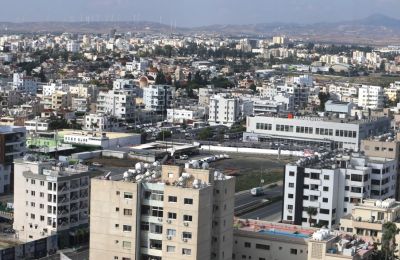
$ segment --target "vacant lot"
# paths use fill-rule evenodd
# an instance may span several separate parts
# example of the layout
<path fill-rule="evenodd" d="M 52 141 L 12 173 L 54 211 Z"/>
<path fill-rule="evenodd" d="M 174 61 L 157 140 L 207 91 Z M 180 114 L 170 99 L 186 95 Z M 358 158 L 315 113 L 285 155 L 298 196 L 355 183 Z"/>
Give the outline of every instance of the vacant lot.
<path fill-rule="evenodd" d="M 260 185 L 262 179 L 264 181 L 264 185 L 270 183 L 278 181 L 283 179 L 284 165 L 289 162 L 297 160 L 294 158 L 284 157 L 279 160 L 278 161 L 277 156 L 244 155 L 232 154 L 231 159 L 219 161 L 211 164 L 212 167 L 225 173 L 236 177 L 236 191 L 246 190 Z"/>

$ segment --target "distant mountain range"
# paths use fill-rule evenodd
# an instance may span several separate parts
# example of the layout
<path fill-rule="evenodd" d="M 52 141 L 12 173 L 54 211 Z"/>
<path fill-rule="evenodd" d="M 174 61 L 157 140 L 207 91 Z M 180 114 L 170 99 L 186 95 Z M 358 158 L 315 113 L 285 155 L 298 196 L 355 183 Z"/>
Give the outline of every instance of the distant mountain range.
<path fill-rule="evenodd" d="M 43 32 L 58 33 L 64 32 L 87 33 L 106 33 L 115 28 L 119 32 L 141 32 L 158 33 L 203 34 L 214 34 L 232 36 L 265 37 L 269 37 L 275 35 L 285 35 L 297 40 L 326 42 L 337 43 L 352 43 L 382 45 L 393 44 L 400 44 L 400 20 L 379 14 L 375 14 L 363 19 L 331 23 L 300 24 L 288 23 L 266 23 L 235 25 L 214 25 L 188 28 L 182 27 L 174 28 L 167 25 L 154 22 L 77 22 L 30 22 L 22 23 L 0 22 L 0 34 L 16 32 L 21 33 Z"/>

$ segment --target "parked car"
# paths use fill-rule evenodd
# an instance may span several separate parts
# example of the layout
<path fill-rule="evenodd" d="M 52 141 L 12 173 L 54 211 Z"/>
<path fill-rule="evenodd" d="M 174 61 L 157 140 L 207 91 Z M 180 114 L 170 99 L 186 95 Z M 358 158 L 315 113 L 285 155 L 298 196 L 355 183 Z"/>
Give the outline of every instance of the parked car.
<path fill-rule="evenodd" d="M 103 167 L 103 165 L 102 164 L 97 162 L 93 162 L 92 165 L 98 167 Z"/>
<path fill-rule="evenodd" d="M 184 160 L 185 160 L 189 159 L 188 155 L 184 154 L 182 155 L 181 155 L 179 159 Z"/>

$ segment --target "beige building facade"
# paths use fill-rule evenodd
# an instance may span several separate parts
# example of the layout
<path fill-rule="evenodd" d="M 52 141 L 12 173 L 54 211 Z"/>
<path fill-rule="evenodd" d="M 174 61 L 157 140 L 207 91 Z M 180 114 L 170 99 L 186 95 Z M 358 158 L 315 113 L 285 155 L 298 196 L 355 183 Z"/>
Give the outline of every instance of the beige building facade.
<path fill-rule="evenodd" d="M 143 177 L 136 173 L 130 177 L 128 172 L 122 176 L 112 176 L 107 179 L 93 179 L 91 189 L 90 242 L 90 259 L 96 260 L 109 259 L 121 259 L 125 260 L 142 259 L 172 259 L 176 260 L 185 259 L 232 259 L 233 220 L 234 200 L 234 178 L 226 177 L 209 169 L 185 168 L 178 166 L 158 166 L 149 169 L 153 177 Z"/>

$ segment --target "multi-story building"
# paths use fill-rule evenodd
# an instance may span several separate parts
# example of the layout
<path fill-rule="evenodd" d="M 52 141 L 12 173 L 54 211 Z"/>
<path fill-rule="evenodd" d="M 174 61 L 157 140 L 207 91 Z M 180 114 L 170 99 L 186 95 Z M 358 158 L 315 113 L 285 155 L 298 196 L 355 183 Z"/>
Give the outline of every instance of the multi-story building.
<path fill-rule="evenodd" d="M 205 115 L 206 108 L 202 107 L 195 107 L 197 108 L 193 108 L 183 109 L 184 108 L 178 109 L 167 109 L 167 121 L 173 123 L 181 123 L 189 121 L 193 121 L 202 120 Z"/>
<path fill-rule="evenodd" d="M 390 119 L 387 117 L 381 117 L 366 119 L 357 119 L 356 117 L 338 118 L 332 116 L 324 117 L 306 116 L 278 115 L 280 114 L 247 117 L 247 132 L 244 133 L 243 140 L 246 141 L 271 142 L 301 144 L 305 144 L 317 147 L 324 146 L 341 149 L 352 149 L 358 152 L 361 140 L 373 135 L 377 135 L 385 133 L 390 129 Z"/>
<path fill-rule="evenodd" d="M 66 109 L 71 107 L 72 101 L 71 96 L 69 92 L 67 92 L 57 91 L 53 93 L 51 97 L 51 108 L 55 110 Z"/>
<path fill-rule="evenodd" d="M 15 162 L 15 178 L 14 189 L 19 192 L 14 195 L 14 222 L 13 227 L 19 240 L 24 241 L 34 241 L 52 234 L 66 231 L 87 225 L 88 223 L 90 173 L 88 167 L 80 164 L 71 166 L 53 160 L 49 161 L 37 160 L 34 156 L 28 155 L 23 159 L 17 159 Z"/>
<path fill-rule="evenodd" d="M 150 110 L 159 113 L 163 113 L 167 111 L 167 109 L 172 107 L 175 90 L 172 86 L 168 85 L 150 85 L 150 86 L 143 88 L 143 101 L 147 110 Z"/>
<path fill-rule="evenodd" d="M 222 125 L 231 126 L 240 120 L 240 102 L 239 98 L 233 97 L 226 95 L 218 94 L 214 95 L 210 98 L 209 109 L 209 115 L 208 122 L 212 125 Z"/>
<path fill-rule="evenodd" d="M 101 91 L 98 96 L 97 100 L 97 104 L 96 108 L 98 113 L 106 114 L 124 120 L 129 120 L 134 118 L 135 114 L 135 107 L 136 87 L 132 85 L 126 85 L 120 82 L 114 83 L 113 90 L 105 91 Z"/>
<path fill-rule="evenodd" d="M 234 236 L 233 255 L 232 259 L 279 260 L 353 260 L 368 259 L 374 251 L 373 243 L 368 243 L 364 240 L 359 239 L 357 240 L 344 233 L 335 233 L 325 229 L 306 228 L 293 225 L 255 220 L 249 220 L 237 219 L 235 222 Z"/>
<path fill-rule="evenodd" d="M 359 88 L 358 97 L 358 106 L 362 107 L 365 109 L 378 109 L 383 108 L 384 104 L 384 100 L 385 96 L 383 88 L 379 86 L 375 86 L 363 85 Z"/>
<path fill-rule="evenodd" d="M 397 187 L 400 187 L 400 171 L 399 173 L 400 166 L 400 162 L 399 158 L 400 154 L 400 133 L 395 136 L 391 133 L 373 137 L 361 141 L 361 146 L 360 150 L 368 157 L 378 157 L 392 159 L 396 161 L 397 183 Z M 400 192 L 398 188 L 396 190 L 396 199 L 400 201 Z"/>
<path fill-rule="evenodd" d="M 361 156 L 357 154 L 332 156 L 328 154 L 323 156 L 319 159 L 315 157 L 300 160 L 295 164 L 289 164 L 285 166 L 284 189 L 284 200 L 283 221 L 297 225 L 308 226 L 317 223 L 331 227 L 337 225 L 341 217 L 349 213 L 355 204 L 359 203 L 366 198 L 372 198 L 381 199 L 392 198 L 395 196 L 397 175 L 396 168 L 396 161 L 391 159 L 381 158 L 369 158 Z M 316 212 L 310 213 L 307 208 L 314 208 Z"/>
<path fill-rule="evenodd" d="M 24 156 L 26 151 L 26 131 L 24 127 L 10 126 L 0 126 L 0 193 L 8 193 L 13 191 L 14 172 L 14 168 L 13 161 L 17 158 Z"/>
<path fill-rule="evenodd" d="M 27 121 L 26 120 L 24 125 L 27 131 L 30 132 L 45 132 L 49 130 L 49 123 L 44 120 L 42 120 L 39 118 L 35 118 L 35 119 Z"/>
<path fill-rule="evenodd" d="M 84 116 L 83 128 L 84 130 L 101 132 L 114 131 L 118 130 L 120 127 L 119 128 L 120 123 L 115 119 L 103 114 L 88 114 Z"/>
<path fill-rule="evenodd" d="M 13 89 L 19 92 L 31 94 L 36 94 L 38 86 L 36 81 L 32 78 L 34 77 L 27 76 L 22 73 L 14 73 L 13 76 L 13 81 L 12 83 Z"/>
<path fill-rule="evenodd" d="M 400 229 L 399 215 L 400 217 L 400 203 L 395 201 L 394 199 L 380 200 L 368 199 L 357 205 L 355 205 L 351 213 L 341 218 L 340 223 L 340 229 L 341 231 L 353 234 L 371 243 L 375 243 L 380 246 L 382 242 L 383 228 L 383 224 L 387 222 L 393 222 Z M 396 243 L 394 251 L 397 256 L 399 256 L 399 252 L 400 246 Z M 396 233 L 396 241 L 399 241 L 400 235 Z"/>
<path fill-rule="evenodd" d="M 69 41 L 68 42 L 66 48 L 68 52 L 76 53 L 79 52 L 80 48 L 80 44 L 77 41 L 71 40 Z"/>
<path fill-rule="evenodd" d="M 209 169 L 185 168 L 178 166 L 150 166 L 143 171 L 140 165 L 135 170 L 127 172 L 123 175 L 112 175 L 102 179 L 92 179 L 91 189 L 90 240 L 90 259 L 96 260 L 109 259 L 163 259 L 167 260 L 194 259 L 232 259 L 234 192 L 234 179 Z"/>

